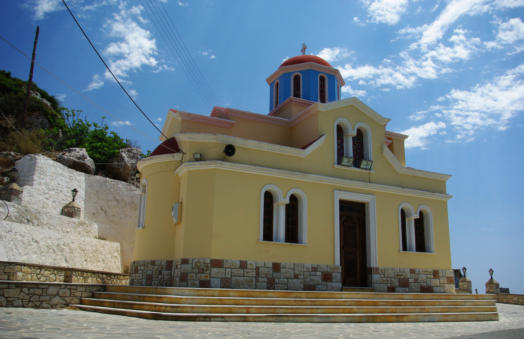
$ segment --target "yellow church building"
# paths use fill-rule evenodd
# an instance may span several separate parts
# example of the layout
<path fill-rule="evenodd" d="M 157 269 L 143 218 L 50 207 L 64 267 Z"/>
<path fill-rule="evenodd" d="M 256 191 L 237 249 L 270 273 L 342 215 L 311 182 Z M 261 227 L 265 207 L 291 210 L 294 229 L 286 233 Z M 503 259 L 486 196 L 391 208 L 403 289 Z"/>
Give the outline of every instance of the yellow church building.
<path fill-rule="evenodd" d="M 169 110 L 163 129 L 163 141 L 151 155 L 139 162 L 142 195 L 133 261 L 130 270 L 130 285 L 295 290 L 341 290 L 346 287 L 368 288 L 378 291 L 403 292 L 454 292 L 454 280 L 451 265 L 447 202 L 451 197 L 445 190 L 449 175 L 406 167 L 404 142 L 408 136 L 386 130 L 388 120 L 356 98 L 340 100 L 340 91 L 344 83 L 339 71 L 321 58 L 311 55 L 300 55 L 286 60 L 267 80 L 269 87 L 269 114 L 260 114 L 229 108 L 215 107 L 209 117 L 177 110 Z"/>

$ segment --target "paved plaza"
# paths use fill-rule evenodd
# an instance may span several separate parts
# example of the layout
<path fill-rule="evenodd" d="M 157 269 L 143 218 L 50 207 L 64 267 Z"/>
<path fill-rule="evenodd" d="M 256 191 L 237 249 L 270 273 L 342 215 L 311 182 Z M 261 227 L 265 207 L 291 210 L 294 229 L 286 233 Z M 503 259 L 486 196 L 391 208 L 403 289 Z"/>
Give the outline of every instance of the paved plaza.
<path fill-rule="evenodd" d="M 0 338 L 165 338 L 307 338 L 466 338 L 492 338 L 503 339 L 524 338 L 524 306 L 501 304 L 497 304 L 500 317 L 500 321 L 482 322 L 426 323 L 364 324 L 256 323 L 198 322 L 178 322 L 151 320 L 65 309 L 57 310 L 28 309 L 20 308 L 0 308 Z"/>

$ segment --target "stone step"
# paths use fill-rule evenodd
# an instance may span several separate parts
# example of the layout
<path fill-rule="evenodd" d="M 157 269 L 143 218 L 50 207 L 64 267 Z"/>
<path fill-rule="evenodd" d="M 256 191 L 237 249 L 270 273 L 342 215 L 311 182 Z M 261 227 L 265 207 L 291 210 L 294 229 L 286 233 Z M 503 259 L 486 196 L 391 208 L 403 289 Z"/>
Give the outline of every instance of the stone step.
<path fill-rule="evenodd" d="M 375 289 L 371 287 L 343 287 L 343 292 L 375 292 Z"/>
<path fill-rule="evenodd" d="M 296 299 L 290 298 L 257 298 L 243 297 L 183 296 L 152 294 L 122 293 L 120 292 L 95 292 L 94 298 L 133 301 L 150 302 L 174 304 L 211 305 L 255 305 L 296 306 L 495 306 L 495 300 L 437 300 L 426 299 L 416 300 L 388 299 L 384 300 L 378 299 L 340 299 L 300 298 Z"/>
<path fill-rule="evenodd" d="M 496 306 L 385 306 L 286 306 L 264 305 L 198 305 L 176 304 L 157 303 L 88 298 L 82 298 L 82 304 L 87 305 L 123 309 L 129 309 L 165 313 L 179 313 L 226 314 L 363 314 L 378 313 L 382 314 L 399 313 L 463 313 L 486 312 L 497 312 Z"/>
<path fill-rule="evenodd" d="M 381 299 L 386 300 L 390 299 L 401 300 L 496 300 L 496 296 L 484 294 L 475 295 L 457 294 L 433 293 L 392 293 L 370 292 L 331 292 L 309 291 L 254 290 L 242 289 L 222 289 L 200 288 L 160 287 L 119 286 L 108 285 L 106 289 L 109 292 L 115 292 L 164 295 L 191 296 L 237 297 L 284 298 L 292 298 L 297 299 L 301 298 L 314 299 Z"/>
<path fill-rule="evenodd" d="M 359 313 L 351 314 L 255 314 L 187 313 L 178 313 L 156 312 L 118 308 L 84 305 L 74 305 L 76 309 L 112 314 L 162 320 L 197 321 L 220 321 L 249 322 L 253 321 L 260 322 L 307 322 L 311 323 L 330 322 L 415 322 L 470 321 L 479 321 L 498 320 L 498 312 L 477 312 L 471 313 L 467 312 L 457 313 L 419 313 L 363 314 Z"/>

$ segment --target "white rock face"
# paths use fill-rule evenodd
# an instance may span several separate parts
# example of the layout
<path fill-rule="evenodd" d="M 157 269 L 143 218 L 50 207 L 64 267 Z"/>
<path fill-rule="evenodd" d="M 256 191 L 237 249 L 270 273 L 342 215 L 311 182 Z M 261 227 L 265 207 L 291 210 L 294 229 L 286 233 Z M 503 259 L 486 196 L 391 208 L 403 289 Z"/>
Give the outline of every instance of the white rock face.
<path fill-rule="evenodd" d="M 4 221 L 0 221 L 0 260 L 67 267 L 113 272 L 121 272 L 120 253 L 120 243 L 75 236 L 40 227 Z"/>
<path fill-rule="evenodd" d="M 59 215 L 62 207 L 72 200 L 71 191 L 74 187 L 79 191 L 75 200 L 82 208 L 81 219 L 98 225 L 98 237 L 121 243 L 122 268 L 128 266 L 132 258 L 138 214 L 138 210 L 140 191 L 133 186 L 124 182 L 78 172 L 66 167 L 61 164 L 41 155 L 28 155 L 15 163 L 19 173 L 17 182 L 24 190 L 22 197 L 22 205 L 27 206 L 51 215 Z M 53 222 L 60 222 L 54 219 Z"/>

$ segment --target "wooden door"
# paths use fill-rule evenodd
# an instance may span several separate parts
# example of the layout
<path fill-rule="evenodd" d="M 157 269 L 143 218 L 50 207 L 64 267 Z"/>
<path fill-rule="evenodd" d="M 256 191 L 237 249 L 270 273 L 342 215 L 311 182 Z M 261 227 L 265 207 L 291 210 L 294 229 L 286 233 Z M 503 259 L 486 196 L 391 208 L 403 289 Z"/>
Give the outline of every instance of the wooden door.
<path fill-rule="evenodd" d="M 361 203 L 346 201 L 340 201 L 340 243 L 342 274 L 342 278 L 343 286 L 348 286 L 363 287 L 367 286 L 367 271 L 366 248 L 366 231 L 365 204 Z"/>

